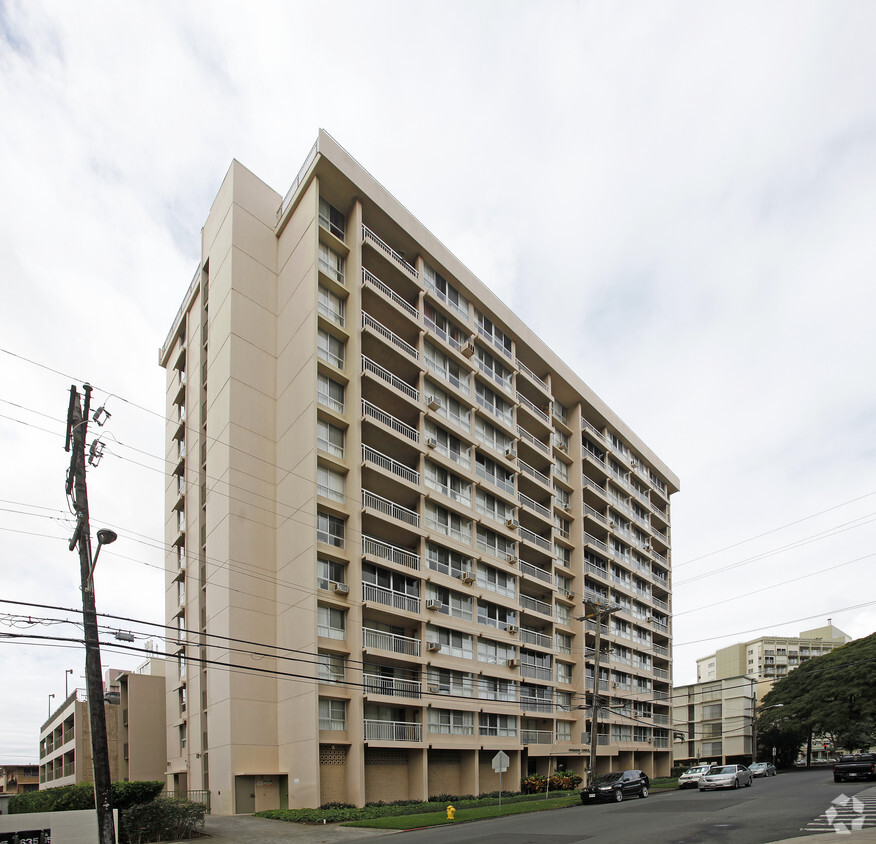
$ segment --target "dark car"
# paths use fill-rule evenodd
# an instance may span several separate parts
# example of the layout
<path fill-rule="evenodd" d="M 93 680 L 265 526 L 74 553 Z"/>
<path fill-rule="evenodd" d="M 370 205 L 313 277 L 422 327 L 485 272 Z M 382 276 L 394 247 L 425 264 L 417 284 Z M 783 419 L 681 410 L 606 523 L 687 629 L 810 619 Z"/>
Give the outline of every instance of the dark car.
<path fill-rule="evenodd" d="M 876 779 L 876 754 L 867 753 L 842 756 L 833 766 L 834 781 L 839 782 L 862 779 L 867 780 Z"/>
<path fill-rule="evenodd" d="M 587 787 L 581 790 L 581 797 L 582 803 L 605 801 L 621 802 L 625 797 L 636 796 L 643 798 L 648 797 L 650 782 L 648 776 L 640 770 L 632 769 L 623 771 L 604 774 L 598 777 L 592 786 Z"/>

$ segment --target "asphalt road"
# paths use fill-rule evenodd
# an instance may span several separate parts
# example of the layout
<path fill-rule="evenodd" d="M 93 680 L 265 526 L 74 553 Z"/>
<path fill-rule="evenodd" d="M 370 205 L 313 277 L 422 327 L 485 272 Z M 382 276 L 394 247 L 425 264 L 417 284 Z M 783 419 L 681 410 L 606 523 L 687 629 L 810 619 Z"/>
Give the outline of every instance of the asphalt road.
<path fill-rule="evenodd" d="M 737 790 L 703 792 L 689 790 L 651 795 L 648 799 L 633 798 L 618 804 L 589 805 L 543 813 L 536 813 L 449 827 L 445 826 L 402 834 L 404 844 L 576 844 L 590 841 L 608 844 L 696 844 L 703 842 L 726 844 L 765 844 L 804 835 L 803 828 L 830 807 L 832 800 L 842 794 L 851 795 L 872 787 L 872 783 L 834 783 L 830 767 L 807 771 L 803 770 L 755 781 L 752 787 Z"/>

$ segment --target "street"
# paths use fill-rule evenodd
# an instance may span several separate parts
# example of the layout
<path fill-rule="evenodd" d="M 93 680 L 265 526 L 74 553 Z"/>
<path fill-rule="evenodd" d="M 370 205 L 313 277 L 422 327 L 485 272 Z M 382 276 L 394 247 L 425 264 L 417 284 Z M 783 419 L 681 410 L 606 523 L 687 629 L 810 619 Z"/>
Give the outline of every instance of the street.
<path fill-rule="evenodd" d="M 655 794 L 646 799 L 632 799 L 619 804 L 590 805 L 544 813 L 529 814 L 451 827 L 446 826 L 404 833 L 405 844 L 552 844 L 572 844 L 592 840 L 601 844 L 696 844 L 700 842 L 720 842 L 724 844 L 763 844 L 808 834 L 801 831 L 830 807 L 832 800 L 842 794 L 851 796 L 873 787 L 873 783 L 833 783 L 831 768 L 819 768 L 809 771 L 797 771 L 766 779 L 756 779 L 752 787 L 731 791 L 700 792 L 691 790 Z"/>

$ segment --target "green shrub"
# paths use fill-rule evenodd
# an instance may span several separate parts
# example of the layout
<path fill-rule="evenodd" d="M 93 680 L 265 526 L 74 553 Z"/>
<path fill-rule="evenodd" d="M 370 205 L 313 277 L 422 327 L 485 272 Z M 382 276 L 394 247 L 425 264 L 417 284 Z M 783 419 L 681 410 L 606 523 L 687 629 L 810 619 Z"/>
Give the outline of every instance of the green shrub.
<path fill-rule="evenodd" d="M 205 804 L 174 798 L 159 798 L 150 802 L 132 805 L 120 812 L 120 826 L 124 831 L 124 836 L 120 838 L 128 844 L 144 844 L 144 842 L 173 841 L 191 838 L 203 829 L 206 810 Z"/>
<path fill-rule="evenodd" d="M 38 791 L 13 796 L 9 802 L 9 814 L 20 814 L 39 812 L 68 811 L 94 808 L 94 786 L 90 783 L 81 783 Z M 135 782 L 115 782 L 111 784 L 113 807 L 122 810 L 138 803 L 146 803 L 155 799 L 165 786 L 162 781 L 137 781 Z"/>

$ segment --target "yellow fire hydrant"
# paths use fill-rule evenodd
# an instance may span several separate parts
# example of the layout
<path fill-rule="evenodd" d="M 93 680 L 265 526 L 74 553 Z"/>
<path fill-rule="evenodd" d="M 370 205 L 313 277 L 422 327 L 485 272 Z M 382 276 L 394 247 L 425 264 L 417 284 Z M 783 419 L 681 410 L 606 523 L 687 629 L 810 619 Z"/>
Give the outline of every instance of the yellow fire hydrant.
<path fill-rule="evenodd" d="M 455 813 L 455 809 L 452 805 L 448 805 L 446 810 L 447 814 L 447 820 L 454 820 Z"/>

